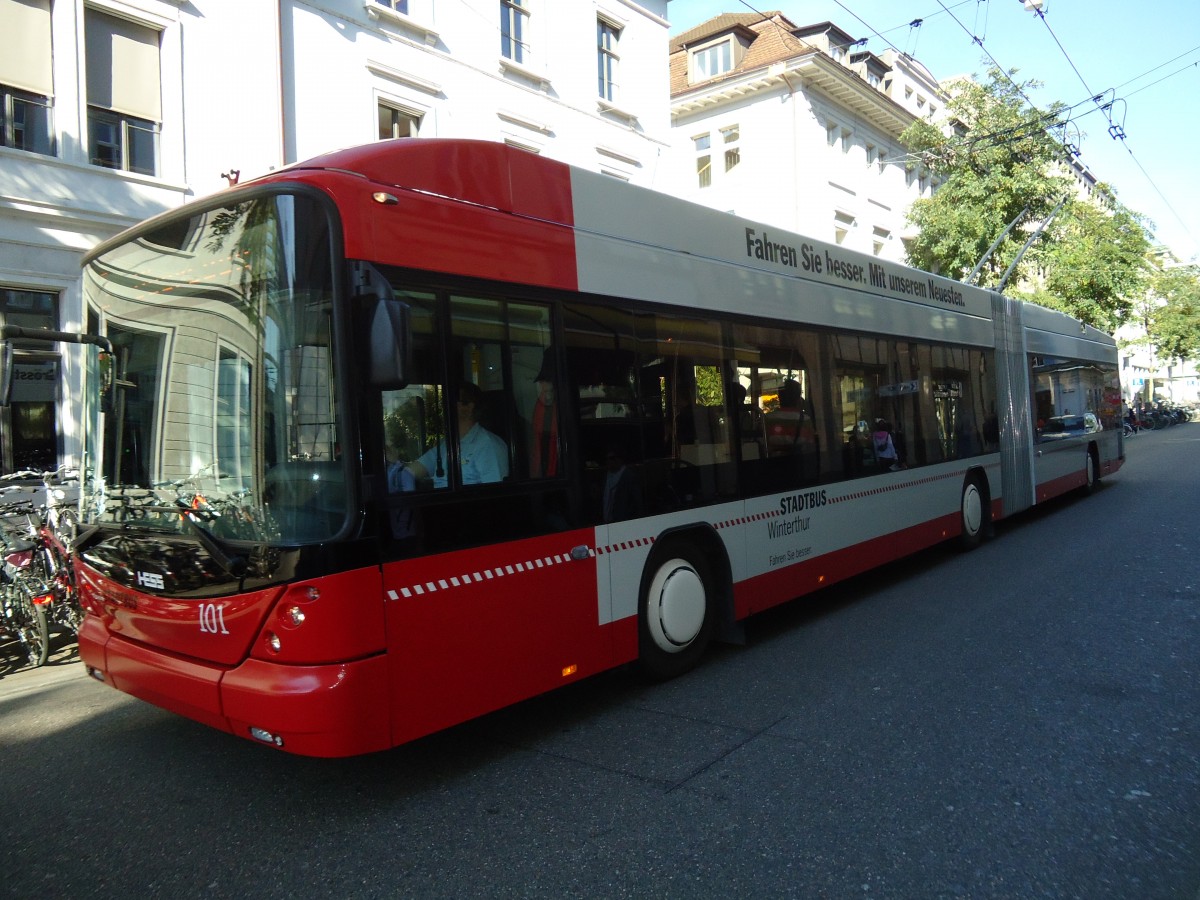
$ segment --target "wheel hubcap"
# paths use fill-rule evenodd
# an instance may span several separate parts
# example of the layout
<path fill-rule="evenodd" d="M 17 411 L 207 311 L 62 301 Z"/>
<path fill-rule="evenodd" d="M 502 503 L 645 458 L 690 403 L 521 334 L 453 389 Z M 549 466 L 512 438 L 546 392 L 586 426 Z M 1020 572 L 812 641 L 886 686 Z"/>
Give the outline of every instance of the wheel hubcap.
<path fill-rule="evenodd" d="M 962 512 L 964 530 L 969 534 L 974 535 L 981 529 L 983 515 L 981 495 L 976 485 L 971 484 L 964 490 Z"/>
<path fill-rule="evenodd" d="M 651 597 L 654 606 L 648 612 L 648 624 L 655 643 L 663 649 L 672 652 L 684 649 L 698 636 L 703 626 L 706 609 L 706 600 L 703 580 L 695 570 L 683 560 L 673 560 L 658 571 Z"/>

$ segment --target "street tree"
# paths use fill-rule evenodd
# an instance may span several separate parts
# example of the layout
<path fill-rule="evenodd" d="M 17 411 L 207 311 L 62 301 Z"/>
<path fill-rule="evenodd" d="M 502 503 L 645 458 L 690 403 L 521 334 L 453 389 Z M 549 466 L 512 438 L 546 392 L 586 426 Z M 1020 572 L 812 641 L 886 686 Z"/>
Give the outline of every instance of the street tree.
<path fill-rule="evenodd" d="M 1067 165 L 1070 156 L 1058 136 L 1066 125 L 1066 108 L 1056 102 L 1042 112 L 1026 99 L 1039 85 L 1034 81 L 1019 82 L 992 67 L 985 82 L 957 81 L 947 108 L 959 128 L 950 136 L 926 120 L 913 124 L 900 139 L 943 182 L 933 196 L 915 201 L 908 218 L 920 231 L 908 249 L 911 264 L 959 279 L 965 279 L 1011 222 L 1018 224 L 1002 239 L 976 278 L 979 285 L 997 287 L 1008 272 L 1007 292 L 1069 314 L 1110 333 L 1127 320 L 1146 289 L 1150 240 L 1144 219 L 1118 202 L 1112 190 L 1100 184 L 1089 199 L 1078 198 Z M 1062 207 L 1009 274 L 1009 268 L 1023 248 L 1033 228 L 1045 221 L 1061 201 Z"/>
<path fill-rule="evenodd" d="M 1098 201 L 1070 200 L 1051 227 L 1044 243 L 1035 244 L 1030 253 L 1031 261 L 1038 268 L 1032 282 L 1038 286 L 1029 291 L 1013 290 L 1013 294 L 1068 314 L 1109 333 L 1128 321 L 1147 289 L 1150 270 L 1148 259 L 1151 243 L 1143 218 L 1118 202 L 1109 190 L 1100 185 L 1095 192 Z"/>
<path fill-rule="evenodd" d="M 1200 269 L 1194 266 L 1181 266 L 1159 271 L 1154 277 L 1152 295 L 1159 301 L 1147 309 L 1146 326 L 1148 338 L 1158 358 L 1164 362 L 1200 359 Z"/>
<path fill-rule="evenodd" d="M 1060 121 L 1062 108 L 1058 103 L 1043 112 L 1029 105 L 1024 97 L 1039 85 L 1034 80 L 1019 84 L 998 69 L 991 68 L 985 83 L 964 79 L 953 84 L 947 111 L 957 128 L 949 135 L 927 120 L 916 121 L 900 137 L 916 163 L 925 165 L 941 184 L 931 197 L 914 201 L 907 218 L 920 232 L 908 249 L 909 263 L 962 281 L 970 273 L 995 240 L 1016 218 L 1027 224 L 1042 221 L 1070 190 L 1070 182 L 1058 169 L 1064 150 L 1048 129 Z M 1006 235 L 976 279 L 982 285 L 997 285 L 1028 237 L 1020 226 Z M 1011 277 L 1020 278 L 1025 263 L 1021 263 Z"/>

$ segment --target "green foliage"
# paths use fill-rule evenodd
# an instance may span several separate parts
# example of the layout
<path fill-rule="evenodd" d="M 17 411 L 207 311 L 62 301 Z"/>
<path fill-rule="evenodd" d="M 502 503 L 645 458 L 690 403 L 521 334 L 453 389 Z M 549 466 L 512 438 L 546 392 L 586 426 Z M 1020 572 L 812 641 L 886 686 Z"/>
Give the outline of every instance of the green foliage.
<path fill-rule="evenodd" d="M 385 440 L 389 459 L 415 460 L 445 435 L 444 420 L 441 401 L 444 394 L 438 385 L 427 385 L 422 387 L 423 397 L 410 397 L 407 402 L 389 412 L 384 418 Z"/>
<path fill-rule="evenodd" d="M 716 366 L 707 366 L 697 365 L 695 369 L 698 402 L 707 406 L 721 406 L 724 402 L 724 389 L 721 369 Z"/>
<path fill-rule="evenodd" d="M 1034 246 L 1030 255 L 1042 275 L 1041 288 L 1030 298 L 1042 305 L 1062 311 L 1109 333 L 1131 318 L 1138 300 L 1145 295 L 1149 274 L 1147 255 L 1151 246 L 1142 218 L 1114 201 L 1108 209 L 1086 201 L 1071 201 L 1056 220 L 1044 244 Z"/>
<path fill-rule="evenodd" d="M 1164 361 L 1200 358 L 1200 269 L 1191 266 L 1174 268 L 1157 273 L 1154 279 L 1153 293 L 1161 301 L 1149 308 L 1146 320 L 1148 335 L 1158 357 Z"/>
<path fill-rule="evenodd" d="M 1045 217 L 1070 188 L 1066 178 L 1053 172 L 1063 150 L 1046 129 L 1055 122 L 1060 108 L 1056 103 L 1047 114 L 1028 106 L 1021 95 L 1038 86 L 1035 81 L 1016 86 L 998 70 L 991 69 L 986 84 L 964 81 L 956 85 L 947 111 L 968 130 L 965 136 L 947 136 L 927 122 L 916 122 L 900 138 L 943 183 L 932 197 L 914 202 L 908 217 L 921 231 L 909 248 L 909 261 L 916 266 L 959 279 L 965 278 L 1004 229 L 1026 209 L 1022 222 L 1035 222 Z M 1003 241 L 980 274 L 979 284 L 997 284 L 1028 237 L 1018 226 Z M 1020 266 L 1013 277 L 1020 277 Z"/>
<path fill-rule="evenodd" d="M 1025 98 L 1038 84 L 1032 81 L 1016 84 L 992 68 L 985 83 L 965 81 L 958 85 L 947 110 L 966 130 L 966 136 L 946 136 L 926 121 L 915 123 L 900 138 L 911 151 L 919 156 L 942 183 L 932 197 L 914 202 L 908 218 L 921 232 L 908 248 L 910 264 L 964 280 L 1006 227 L 1020 216 L 1017 226 L 1001 242 L 977 278 L 978 284 L 996 286 L 1026 243 L 1032 226 L 1044 221 L 1059 201 L 1074 194 L 1072 181 L 1064 172 L 1064 149 L 1051 132 L 1062 120 L 1062 105 L 1054 104 L 1045 112 L 1029 106 Z M 1006 290 L 1025 284 L 1036 285 L 1025 298 L 1065 312 L 1110 333 L 1129 318 L 1146 289 L 1149 237 L 1144 219 L 1116 202 L 1110 190 L 1102 187 L 1095 192 L 1104 204 L 1070 199 L 1010 275 Z"/>

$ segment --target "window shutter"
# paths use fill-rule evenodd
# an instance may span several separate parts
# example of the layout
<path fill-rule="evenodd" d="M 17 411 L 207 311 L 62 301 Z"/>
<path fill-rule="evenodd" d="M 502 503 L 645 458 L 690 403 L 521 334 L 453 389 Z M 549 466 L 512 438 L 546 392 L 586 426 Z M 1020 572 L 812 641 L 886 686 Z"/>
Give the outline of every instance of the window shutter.
<path fill-rule="evenodd" d="M 49 0 L 0 0 L 0 83 L 46 97 L 53 96 L 51 22 Z"/>
<path fill-rule="evenodd" d="M 93 10 L 85 11 L 87 88 L 89 104 L 157 123 L 161 122 L 159 34 L 157 30 Z"/>

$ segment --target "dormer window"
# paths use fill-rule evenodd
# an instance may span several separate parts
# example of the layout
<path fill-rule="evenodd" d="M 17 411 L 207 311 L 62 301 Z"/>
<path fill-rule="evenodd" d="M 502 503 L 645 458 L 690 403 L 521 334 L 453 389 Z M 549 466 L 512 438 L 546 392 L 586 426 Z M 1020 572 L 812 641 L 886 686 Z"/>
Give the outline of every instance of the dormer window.
<path fill-rule="evenodd" d="M 835 45 L 831 45 L 829 49 L 829 54 L 835 61 L 844 62 L 846 57 L 846 51 L 844 47 Z"/>
<path fill-rule="evenodd" d="M 690 82 L 704 81 L 716 77 L 732 70 L 734 63 L 733 37 L 726 37 L 720 41 L 690 50 Z"/>

